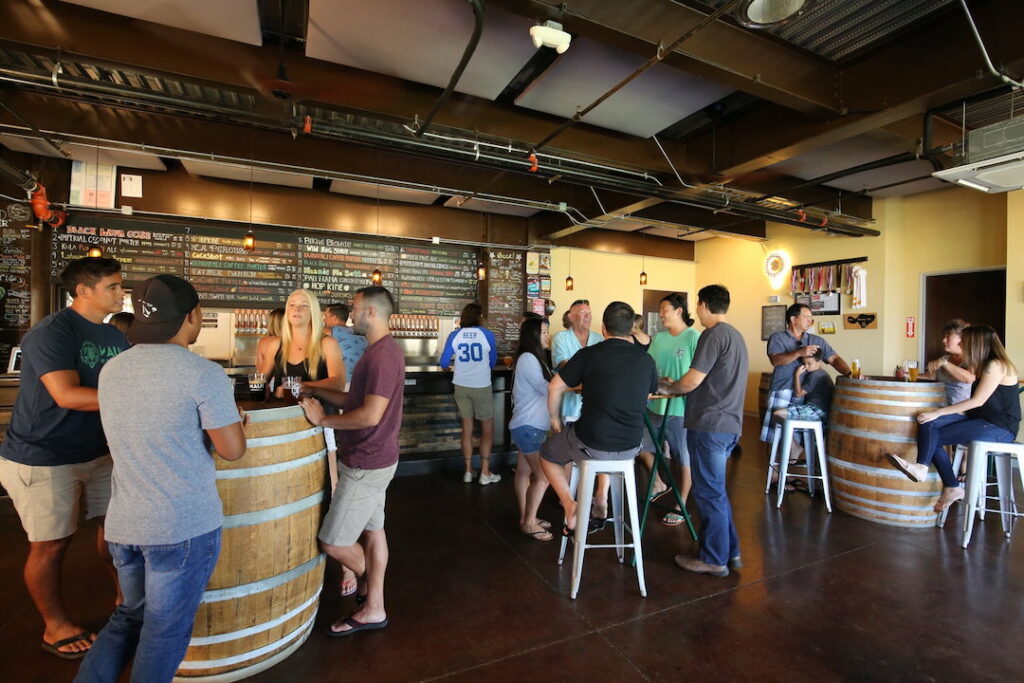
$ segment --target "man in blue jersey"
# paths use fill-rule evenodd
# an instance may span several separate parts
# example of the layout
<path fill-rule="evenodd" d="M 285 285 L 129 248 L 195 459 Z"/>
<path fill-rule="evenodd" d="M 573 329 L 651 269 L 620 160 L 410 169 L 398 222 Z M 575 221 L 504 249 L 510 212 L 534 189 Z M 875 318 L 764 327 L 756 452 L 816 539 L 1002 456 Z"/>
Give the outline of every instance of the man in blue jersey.
<path fill-rule="evenodd" d="M 342 351 L 347 381 L 351 381 L 354 372 L 355 366 L 367 348 L 367 341 L 364 336 L 356 334 L 352 327 L 347 326 L 350 313 L 349 307 L 343 303 L 327 306 L 324 313 L 324 324 L 334 338 L 338 341 Z"/>
<path fill-rule="evenodd" d="M 481 305 L 471 302 L 463 309 L 460 319 L 460 327 L 448 336 L 440 360 L 441 367 L 447 369 L 454 363 L 453 383 L 455 399 L 462 424 L 461 448 L 465 464 L 464 483 L 470 483 L 474 477 L 472 465 L 474 419 L 481 421 L 481 435 L 479 445 L 481 463 L 480 484 L 486 485 L 500 481 L 500 475 L 491 473 L 489 460 L 493 441 L 494 398 L 491 386 L 491 372 L 497 361 L 497 346 L 493 334 L 481 325 L 483 316 Z"/>

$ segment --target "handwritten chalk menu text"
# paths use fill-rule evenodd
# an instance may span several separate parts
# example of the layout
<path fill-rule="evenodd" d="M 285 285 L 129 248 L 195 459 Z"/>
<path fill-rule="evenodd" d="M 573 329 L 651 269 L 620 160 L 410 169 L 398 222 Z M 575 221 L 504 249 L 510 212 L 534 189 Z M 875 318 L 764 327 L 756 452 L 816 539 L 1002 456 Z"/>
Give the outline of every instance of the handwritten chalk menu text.
<path fill-rule="evenodd" d="M 357 289 L 369 285 L 374 268 L 383 271 L 383 283 L 391 291 L 401 314 L 450 316 L 458 314 L 466 303 L 476 300 L 476 249 L 379 240 L 355 240 L 315 231 L 290 232 L 256 229 L 256 250 L 249 252 L 242 248 L 240 229 L 102 218 L 81 219 L 54 231 L 51 250 L 51 280 L 58 284 L 60 272 L 72 260 L 83 257 L 91 246 L 98 246 L 105 255 L 121 261 L 127 286 L 163 272 L 187 278 L 196 287 L 204 306 L 282 306 L 289 293 L 298 288 L 309 288 L 324 302 L 349 301 Z"/>
<path fill-rule="evenodd" d="M 495 336 L 499 352 L 507 353 L 513 350 L 519 340 L 519 325 L 524 309 L 525 258 L 523 251 L 505 250 L 488 250 L 488 326 Z"/>
<path fill-rule="evenodd" d="M 0 246 L 0 372 L 6 372 L 11 349 L 19 344 L 21 339 L 30 326 L 31 254 L 31 229 L 11 226 L 16 221 L 9 221 L 5 216 L 0 218 Z M 6 212 L 0 210 L 0 215 L 6 216 Z"/>

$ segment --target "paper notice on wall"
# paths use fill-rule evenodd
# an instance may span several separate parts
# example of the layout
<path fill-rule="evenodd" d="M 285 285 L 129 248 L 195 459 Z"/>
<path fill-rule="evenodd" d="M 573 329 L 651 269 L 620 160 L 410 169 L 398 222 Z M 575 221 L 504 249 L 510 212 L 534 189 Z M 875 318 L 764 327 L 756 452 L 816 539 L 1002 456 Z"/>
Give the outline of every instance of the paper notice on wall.
<path fill-rule="evenodd" d="M 121 174 L 121 194 L 122 198 L 129 197 L 140 198 L 143 196 L 142 191 L 142 176 L 131 174 Z"/>
<path fill-rule="evenodd" d="M 74 160 L 72 166 L 70 204 L 83 207 L 114 209 L 115 201 L 115 188 L 116 166 L 112 165 L 86 161 Z"/>

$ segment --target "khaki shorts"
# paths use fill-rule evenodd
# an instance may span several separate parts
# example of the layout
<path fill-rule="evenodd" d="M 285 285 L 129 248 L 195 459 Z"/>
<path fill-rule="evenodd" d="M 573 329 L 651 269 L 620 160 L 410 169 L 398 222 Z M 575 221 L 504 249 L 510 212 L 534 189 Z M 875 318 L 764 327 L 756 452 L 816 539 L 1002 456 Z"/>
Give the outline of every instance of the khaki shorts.
<path fill-rule="evenodd" d="M 488 387 L 474 388 L 455 385 L 454 390 L 454 395 L 460 418 L 467 419 L 488 420 L 494 417 L 494 402 L 492 388 Z"/>
<path fill-rule="evenodd" d="M 384 528 L 386 491 L 397 469 L 397 463 L 389 467 L 378 469 L 365 469 L 351 468 L 339 462 L 338 483 L 327 514 L 318 535 L 319 541 L 336 546 L 350 546 L 356 543 L 363 531 L 376 531 Z"/>
<path fill-rule="evenodd" d="M 85 463 L 55 466 L 31 466 L 0 458 L 0 482 L 10 495 L 30 542 L 59 540 L 73 535 L 83 511 L 86 519 L 105 516 L 111 493 L 112 460 L 109 454 Z"/>

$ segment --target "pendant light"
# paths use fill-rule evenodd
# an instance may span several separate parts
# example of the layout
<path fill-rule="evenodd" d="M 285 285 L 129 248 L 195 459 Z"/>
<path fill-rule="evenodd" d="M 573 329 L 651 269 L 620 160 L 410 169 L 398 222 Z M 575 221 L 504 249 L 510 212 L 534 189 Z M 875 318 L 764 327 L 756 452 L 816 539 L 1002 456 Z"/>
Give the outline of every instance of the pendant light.
<path fill-rule="evenodd" d="M 568 272 L 567 276 L 565 280 L 565 291 L 572 291 L 574 288 L 574 281 L 571 275 L 571 261 L 572 257 L 571 238 L 571 233 L 570 236 L 570 241 L 568 263 Z"/>
<path fill-rule="evenodd" d="M 487 268 L 483 263 L 479 263 L 477 271 L 477 275 L 478 281 L 484 281 L 487 276 Z"/>
<path fill-rule="evenodd" d="M 242 245 L 244 251 L 251 252 L 255 250 L 256 246 L 256 239 L 252 229 L 253 219 L 254 170 L 254 131 L 250 130 L 250 186 L 249 209 L 249 229 L 243 238 Z"/>
<path fill-rule="evenodd" d="M 377 163 L 377 176 L 378 180 L 376 188 L 376 234 L 379 239 L 380 232 L 380 161 L 378 152 Z M 371 283 L 375 286 L 382 286 L 383 274 L 379 267 L 375 267 L 371 274 Z"/>
<path fill-rule="evenodd" d="M 103 255 L 101 248 L 97 246 L 89 247 L 87 254 L 88 257 L 97 258 L 102 257 Z"/>
<path fill-rule="evenodd" d="M 647 284 L 648 278 L 645 267 L 645 256 L 646 256 L 644 247 L 645 239 L 645 234 L 641 228 L 642 246 L 642 270 L 639 277 L 639 282 L 641 286 L 645 286 Z"/>

